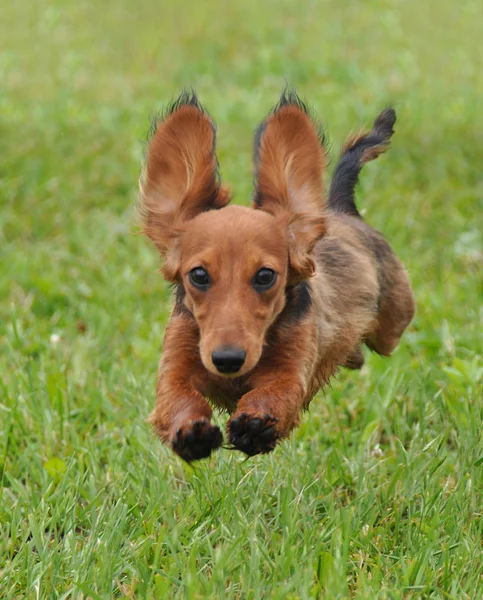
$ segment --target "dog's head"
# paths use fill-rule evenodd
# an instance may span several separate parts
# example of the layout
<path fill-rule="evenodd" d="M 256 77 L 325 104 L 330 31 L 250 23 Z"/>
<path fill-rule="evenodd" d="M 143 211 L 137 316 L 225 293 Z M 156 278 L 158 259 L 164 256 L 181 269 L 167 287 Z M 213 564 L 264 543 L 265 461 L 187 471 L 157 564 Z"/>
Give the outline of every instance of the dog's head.
<path fill-rule="evenodd" d="M 323 236 L 326 228 L 323 210 L 322 172 L 324 167 L 324 153 L 319 134 L 304 105 L 294 93 L 284 93 L 280 102 L 259 127 L 255 143 L 256 176 L 253 208 L 229 205 L 229 190 L 220 184 L 215 151 L 215 129 L 212 120 L 200 105 L 194 93 L 184 93 L 170 109 L 164 119 L 158 122 L 149 149 L 145 174 L 141 186 L 140 202 L 145 232 L 157 246 L 164 260 L 162 271 L 166 279 L 182 287 L 184 305 L 196 321 L 200 332 L 200 355 L 205 368 L 216 375 L 234 377 L 247 373 L 256 366 L 262 354 L 266 333 L 285 307 L 287 289 L 315 275 L 316 264 L 312 254 L 316 241 Z"/>

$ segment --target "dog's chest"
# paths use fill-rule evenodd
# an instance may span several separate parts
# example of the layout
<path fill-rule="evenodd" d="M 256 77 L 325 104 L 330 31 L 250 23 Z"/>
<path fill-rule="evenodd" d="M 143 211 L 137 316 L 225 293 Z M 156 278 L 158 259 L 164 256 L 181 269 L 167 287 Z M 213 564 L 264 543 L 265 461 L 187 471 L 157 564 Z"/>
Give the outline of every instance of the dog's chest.
<path fill-rule="evenodd" d="M 245 377 L 229 379 L 213 376 L 208 373 L 202 378 L 196 382 L 196 386 L 200 393 L 207 398 L 218 407 L 231 413 L 235 411 L 239 399 L 251 389 Z"/>

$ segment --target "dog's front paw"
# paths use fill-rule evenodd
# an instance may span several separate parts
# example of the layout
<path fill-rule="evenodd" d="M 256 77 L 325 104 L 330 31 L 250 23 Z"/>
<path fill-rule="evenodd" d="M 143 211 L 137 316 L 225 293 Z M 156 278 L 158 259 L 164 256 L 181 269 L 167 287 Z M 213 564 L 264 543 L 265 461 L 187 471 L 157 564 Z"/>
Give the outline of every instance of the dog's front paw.
<path fill-rule="evenodd" d="M 212 451 L 220 447 L 223 441 L 223 436 L 218 426 L 211 424 L 207 419 L 200 419 L 188 423 L 178 428 L 171 443 L 173 450 L 182 458 L 187 462 L 202 459 L 208 457 Z"/>
<path fill-rule="evenodd" d="M 244 412 L 243 413 L 234 415 L 229 421 L 228 426 L 229 442 L 236 448 L 251 456 L 262 453 L 268 453 L 274 449 L 280 437 L 275 428 L 277 419 L 267 414 L 260 416 L 251 416 Z"/>

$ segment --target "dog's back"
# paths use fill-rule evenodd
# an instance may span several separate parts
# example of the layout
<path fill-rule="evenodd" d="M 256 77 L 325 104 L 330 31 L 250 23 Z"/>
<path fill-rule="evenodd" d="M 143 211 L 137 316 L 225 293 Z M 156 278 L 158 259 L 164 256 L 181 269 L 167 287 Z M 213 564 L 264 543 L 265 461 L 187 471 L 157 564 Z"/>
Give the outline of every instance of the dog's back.
<path fill-rule="evenodd" d="M 374 351 L 386 356 L 390 354 L 397 344 L 403 332 L 414 316 L 415 308 L 414 298 L 405 269 L 383 236 L 362 219 L 355 202 L 355 190 L 362 167 L 367 162 L 376 158 L 389 147 L 396 116 L 394 110 L 390 108 L 382 112 L 375 121 L 372 129 L 368 133 L 361 132 L 347 140 L 333 175 L 328 198 L 328 233 L 316 246 L 316 257 L 320 272 L 313 285 L 315 300 L 319 299 L 322 315 L 324 306 L 330 306 L 335 309 L 329 316 L 330 325 L 325 319 L 319 320 L 320 337 L 326 354 L 333 356 L 335 361 L 348 350 L 344 340 L 359 339 Z M 360 368 L 365 361 L 358 343 L 344 363 L 351 368 Z M 338 316 L 340 327 L 334 324 L 334 314 Z M 334 339 L 329 343 L 331 331 Z"/>

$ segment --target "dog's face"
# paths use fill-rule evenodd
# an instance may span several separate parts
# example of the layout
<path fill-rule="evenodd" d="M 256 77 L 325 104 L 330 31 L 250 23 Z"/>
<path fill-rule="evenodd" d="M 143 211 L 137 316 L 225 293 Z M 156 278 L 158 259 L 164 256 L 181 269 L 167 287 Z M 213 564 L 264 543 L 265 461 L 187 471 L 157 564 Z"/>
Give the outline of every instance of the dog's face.
<path fill-rule="evenodd" d="M 300 100 L 289 96 L 261 125 L 256 137 L 256 183 L 254 208 L 228 206 L 229 192 L 220 185 L 214 148 L 214 126 L 194 95 L 179 98 L 167 117 L 157 127 L 149 149 L 145 180 L 141 187 L 141 203 L 145 233 L 154 241 L 164 259 L 163 273 L 166 279 L 182 286 L 185 292 L 183 302 L 200 329 L 200 357 L 206 369 L 219 376 L 236 377 L 246 374 L 256 366 L 262 354 L 268 329 L 284 308 L 287 287 L 310 277 L 316 272 L 312 252 L 316 242 L 325 232 L 321 178 L 324 156 L 317 133 Z"/>
<path fill-rule="evenodd" d="M 200 355 L 205 368 L 215 374 L 230 377 L 243 375 L 255 367 L 262 353 L 266 332 L 284 307 L 288 268 L 288 253 L 287 232 L 283 222 L 268 213 L 238 206 L 229 206 L 220 210 L 203 213 L 190 221 L 182 235 L 180 243 L 180 273 L 185 293 L 184 304 L 196 319 L 200 332 Z"/>

